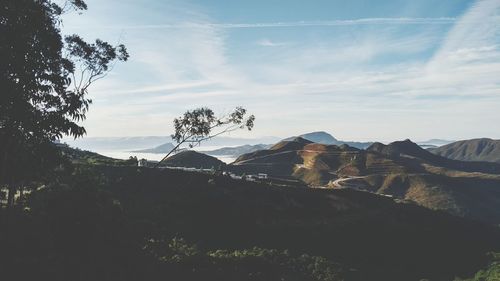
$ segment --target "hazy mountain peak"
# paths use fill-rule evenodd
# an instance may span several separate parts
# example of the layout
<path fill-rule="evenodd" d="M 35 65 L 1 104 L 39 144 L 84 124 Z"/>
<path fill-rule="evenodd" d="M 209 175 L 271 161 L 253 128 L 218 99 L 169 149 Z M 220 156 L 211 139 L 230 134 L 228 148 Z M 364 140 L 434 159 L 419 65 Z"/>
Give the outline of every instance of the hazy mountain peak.
<path fill-rule="evenodd" d="M 327 144 L 334 144 L 338 142 L 338 140 L 330 134 L 324 131 L 315 131 L 317 132 L 313 132 L 300 135 L 302 138 L 315 142 Z"/>

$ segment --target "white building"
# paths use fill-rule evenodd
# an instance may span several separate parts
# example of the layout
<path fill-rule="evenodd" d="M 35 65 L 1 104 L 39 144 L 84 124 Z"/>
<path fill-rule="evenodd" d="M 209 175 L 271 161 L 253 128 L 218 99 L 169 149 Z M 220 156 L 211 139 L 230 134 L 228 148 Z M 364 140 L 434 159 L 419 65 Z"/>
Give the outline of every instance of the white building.
<path fill-rule="evenodd" d="M 140 159 L 138 162 L 138 166 L 141 167 L 146 167 L 148 162 L 147 161 L 147 160 L 143 158 L 144 159 Z"/>

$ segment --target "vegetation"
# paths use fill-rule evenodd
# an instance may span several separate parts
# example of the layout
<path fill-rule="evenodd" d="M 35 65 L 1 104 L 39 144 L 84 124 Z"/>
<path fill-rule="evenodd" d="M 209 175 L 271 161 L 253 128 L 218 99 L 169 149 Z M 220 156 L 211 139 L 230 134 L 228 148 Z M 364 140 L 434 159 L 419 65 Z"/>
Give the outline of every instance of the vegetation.
<path fill-rule="evenodd" d="M 163 241 L 149 240 L 144 248 L 158 260 L 171 267 L 176 267 L 180 272 L 176 274 L 184 279 L 203 280 L 313 280 L 324 281 L 353 280 L 357 279 L 355 271 L 346 271 L 339 265 L 321 257 L 310 256 L 306 254 L 295 256 L 286 251 L 271 250 L 256 247 L 244 250 L 219 250 L 204 252 L 200 250 L 194 245 L 189 244 L 183 239 L 174 238 L 168 242 Z"/>
<path fill-rule="evenodd" d="M 495 281 L 500 280 L 500 253 L 491 253 L 490 255 L 492 259 L 492 261 L 489 266 L 485 269 L 479 271 L 475 274 L 473 278 L 467 279 L 461 279 L 459 278 L 455 280 L 458 281 Z"/>

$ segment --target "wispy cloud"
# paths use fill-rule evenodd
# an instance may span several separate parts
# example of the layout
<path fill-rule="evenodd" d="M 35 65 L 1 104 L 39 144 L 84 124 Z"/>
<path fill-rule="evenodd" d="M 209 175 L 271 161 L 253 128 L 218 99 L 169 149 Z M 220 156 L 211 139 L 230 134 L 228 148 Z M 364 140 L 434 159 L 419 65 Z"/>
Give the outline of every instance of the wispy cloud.
<path fill-rule="evenodd" d="M 369 25 L 447 25 L 456 23 L 456 18 L 450 17 L 426 18 L 416 18 L 402 17 L 400 18 L 366 18 L 342 20 L 305 21 L 287 22 L 271 22 L 249 23 L 224 23 L 202 22 L 190 21 L 186 22 L 163 24 L 129 25 L 116 25 L 95 26 L 96 28 L 117 29 L 170 29 L 187 28 L 191 29 L 196 28 L 219 28 L 226 29 L 249 28 L 260 28 L 311 27 L 346 26 Z M 93 28 L 90 26 L 69 26 L 73 28 Z"/>

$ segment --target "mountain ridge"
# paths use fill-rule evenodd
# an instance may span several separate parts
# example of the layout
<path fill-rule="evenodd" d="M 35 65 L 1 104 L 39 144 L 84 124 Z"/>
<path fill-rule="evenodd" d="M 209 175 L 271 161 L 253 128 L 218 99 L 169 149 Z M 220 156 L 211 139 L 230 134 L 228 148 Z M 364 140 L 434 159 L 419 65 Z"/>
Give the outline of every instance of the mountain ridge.
<path fill-rule="evenodd" d="M 463 140 L 455 142 L 442 146 L 435 148 L 427 149 L 433 153 L 445 157 L 456 160 L 467 161 L 480 161 L 500 163 L 500 140 L 496 140 L 488 138 L 479 138 L 477 139 Z"/>

